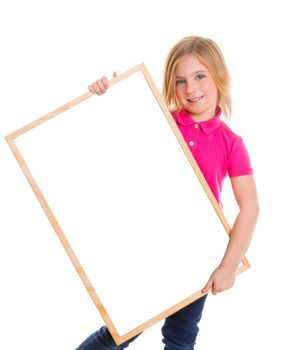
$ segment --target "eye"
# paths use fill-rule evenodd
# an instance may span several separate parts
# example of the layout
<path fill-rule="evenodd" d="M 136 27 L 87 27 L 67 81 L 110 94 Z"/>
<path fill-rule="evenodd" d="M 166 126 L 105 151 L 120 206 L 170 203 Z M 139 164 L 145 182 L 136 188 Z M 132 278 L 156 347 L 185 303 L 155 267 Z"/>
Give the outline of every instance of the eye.
<path fill-rule="evenodd" d="M 196 80 L 201 80 L 205 79 L 206 76 L 203 74 L 199 74 L 196 76 Z"/>
<path fill-rule="evenodd" d="M 175 84 L 177 85 L 175 86 L 181 85 L 185 83 L 185 80 L 183 79 L 177 79 Z"/>

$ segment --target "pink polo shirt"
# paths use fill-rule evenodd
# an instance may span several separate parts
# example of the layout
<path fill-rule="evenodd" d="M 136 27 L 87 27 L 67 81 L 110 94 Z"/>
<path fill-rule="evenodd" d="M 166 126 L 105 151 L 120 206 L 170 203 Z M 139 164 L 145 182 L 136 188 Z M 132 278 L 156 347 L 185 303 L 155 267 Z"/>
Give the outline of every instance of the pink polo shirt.
<path fill-rule="evenodd" d="M 228 173 L 229 178 L 244 175 L 253 175 L 253 170 L 250 161 L 249 155 L 241 137 L 237 136 L 220 118 L 221 114 L 221 109 L 219 108 L 215 116 L 208 121 L 200 122 L 195 122 L 187 111 L 183 109 L 178 113 L 173 114 L 175 120 L 181 132 L 198 164 L 207 182 L 218 202 L 221 205 L 220 199 L 223 181 Z"/>

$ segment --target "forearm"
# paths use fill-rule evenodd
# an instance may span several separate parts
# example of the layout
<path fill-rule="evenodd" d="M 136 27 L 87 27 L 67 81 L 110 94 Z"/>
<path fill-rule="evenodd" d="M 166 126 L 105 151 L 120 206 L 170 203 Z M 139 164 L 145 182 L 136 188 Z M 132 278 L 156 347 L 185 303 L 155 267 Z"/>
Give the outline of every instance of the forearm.
<path fill-rule="evenodd" d="M 257 202 L 248 207 L 242 208 L 239 213 L 236 219 L 232 228 L 229 241 L 227 246 L 226 251 L 220 265 L 227 268 L 231 270 L 235 270 L 239 265 L 241 260 L 245 255 L 247 251 L 253 235 L 259 212 Z"/>
<path fill-rule="evenodd" d="M 231 179 L 234 194 L 239 208 L 239 213 L 232 228 L 228 244 L 224 255 L 219 266 L 214 271 L 202 291 L 206 293 L 211 289 L 213 294 L 229 289 L 233 286 L 237 269 L 248 248 L 253 235 L 259 212 L 257 195 L 255 183 L 252 176 L 240 176 Z"/>

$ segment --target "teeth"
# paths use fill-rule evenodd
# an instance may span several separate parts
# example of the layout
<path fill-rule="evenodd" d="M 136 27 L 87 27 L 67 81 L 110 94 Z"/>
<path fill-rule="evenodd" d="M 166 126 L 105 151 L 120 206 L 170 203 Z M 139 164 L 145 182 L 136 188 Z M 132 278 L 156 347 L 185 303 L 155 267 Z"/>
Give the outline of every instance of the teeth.
<path fill-rule="evenodd" d="M 201 100 L 203 98 L 201 97 L 198 97 L 190 99 L 187 101 L 193 102 L 197 102 Z"/>

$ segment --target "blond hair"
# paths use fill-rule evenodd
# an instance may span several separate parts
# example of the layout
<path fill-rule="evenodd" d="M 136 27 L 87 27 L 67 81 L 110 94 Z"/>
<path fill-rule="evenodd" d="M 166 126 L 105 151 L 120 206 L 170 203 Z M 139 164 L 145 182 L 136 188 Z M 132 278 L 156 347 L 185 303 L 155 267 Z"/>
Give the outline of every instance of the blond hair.
<path fill-rule="evenodd" d="M 175 81 L 176 71 L 180 60 L 186 55 L 193 54 L 209 71 L 216 85 L 218 92 L 218 99 L 217 103 L 226 118 L 229 119 L 231 115 L 230 76 L 222 53 L 219 47 L 213 40 L 196 36 L 190 36 L 182 39 L 174 45 L 167 57 L 164 70 L 163 85 L 163 90 L 162 95 L 169 109 L 176 111 L 181 109 L 181 106 L 176 97 L 175 90 Z"/>

